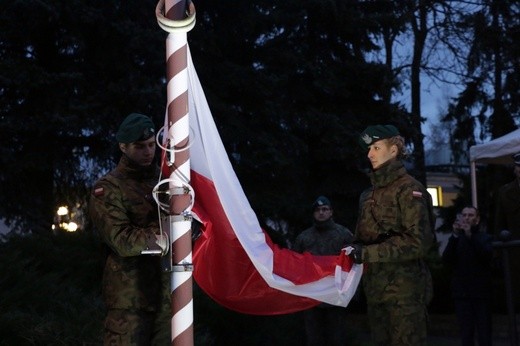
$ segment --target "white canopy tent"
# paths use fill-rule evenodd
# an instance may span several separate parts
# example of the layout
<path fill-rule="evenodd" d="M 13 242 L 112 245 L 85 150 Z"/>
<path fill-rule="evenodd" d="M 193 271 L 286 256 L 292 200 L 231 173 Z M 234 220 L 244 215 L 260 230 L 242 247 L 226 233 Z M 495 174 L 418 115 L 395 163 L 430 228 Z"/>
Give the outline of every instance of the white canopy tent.
<path fill-rule="evenodd" d="M 477 207 L 477 200 L 476 163 L 509 164 L 513 164 L 512 155 L 519 152 L 520 152 L 520 128 L 503 136 L 482 144 L 476 145 L 470 147 L 470 158 L 471 180 L 472 200 L 472 204 Z"/>

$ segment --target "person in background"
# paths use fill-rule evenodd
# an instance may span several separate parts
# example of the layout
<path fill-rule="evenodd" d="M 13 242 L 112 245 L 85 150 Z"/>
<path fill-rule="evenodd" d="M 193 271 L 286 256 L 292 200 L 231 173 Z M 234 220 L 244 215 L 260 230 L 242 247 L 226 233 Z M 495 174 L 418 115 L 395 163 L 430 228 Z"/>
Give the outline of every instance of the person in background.
<path fill-rule="evenodd" d="M 309 252 L 314 255 L 339 255 L 342 249 L 347 244 L 353 242 L 353 235 L 348 228 L 334 222 L 333 217 L 333 209 L 330 200 L 324 196 L 319 196 L 313 204 L 313 225 L 299 234 L 296 239 L 293 250 L 300 253 Z M 307 341 L 307 345 L 319 346 L 326 345 L 334 346 L 339 345 L 343 346 L 347 344 L 347 338 L 346 329 L 347 325 L 345 308 L 331 305 L 322 303 L 316 307 L 303 311 Z"/>
<path fill-rule="evenodd" d="M 479 346 L 488 346 L 492 344 L 492 322 L 490 304 L 492 293 L 492 261 L 493 255 L 492 238 L 481 225 L 478 209 L 472 206 L 464 207 L 453 224 L 453 232 L 442 255 L 443 262 L 452 269 L 451 289 L 461 336 L 461 346 L 474 346 L 476 333 Z"/>
<path fill-rule="evenodd" d="M 358 219 L 355 231 L 355 242 L 346 247 L 355 263 L 365 263 L 365 268 L 362 279 L 362 285 L 367 301 L 367 312 L 372 338 L 375 344 L 388 346 L 425 345 L 427 338 L 427 306 L 432 296 L 432 283 L 430 271 L 425 261 L 426 255 L 433 245 L 435 237 L 433 232 L 435 222 L 431 197 L 423 185 L 408 174 L 402 161 L 407 155 L 404 139 L 394 125 L 374 125 L 366 128 L 359 137 L 359 143 L 366 152 L 372 168 L 369 176 L 373 185 L 360 195 Z"/>
<path fill-rule="evenodd" d="M 515 176 L 515 179 L 509 183 L 504 185 L 499 189 L 495 213 L 495 234 L 499 234 L 501 231 L 506 230 L 510 231 L 513 239 L 520 239 L 520 153 L 516 153 L 513 157 L 514 165 L 513 171 Z"/>
<path fill-rule="evenodd" d="M 89 204 L 89 213 L 94 225 L 107 248 L 107 255 L 103 278 L 103 297 L 107 311 L 104 324 L 104 345 L 171 345 L 170 320 L 171 316 L 169 278 L 169 273 L 162 270 L 161 257 L 141 254 L 147 250 L 154 250 L 163 256 L 168 252 L 169 244 L 168 237 L 160 230 L 159 212 L 151 192 L 159 177 L 159 169 L 155 162 L 155 128 L 151 119 L 143 114 L 132 113 L 126 117 L 119 127 L 116 137 L 122 156 L 116 168 L 94 183 Z"/>

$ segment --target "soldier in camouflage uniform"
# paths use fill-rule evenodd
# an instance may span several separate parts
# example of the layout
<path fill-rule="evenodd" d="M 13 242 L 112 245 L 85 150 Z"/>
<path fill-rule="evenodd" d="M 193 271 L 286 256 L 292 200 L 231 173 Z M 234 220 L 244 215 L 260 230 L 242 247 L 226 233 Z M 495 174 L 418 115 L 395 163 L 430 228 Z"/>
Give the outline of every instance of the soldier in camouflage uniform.
<path fill-rule="evenodd" d="M 510 231 L 510 240 L 520 240 L 520 152 L 512 156 L 514 164 L 513 168 L 514 179 L 510 182 L 500 187 L 496 195 L 495 204 L 494 227 L 495 237 L 501 238 L 501 232 L 505 230 Z M 520 252 L 514 247 L 509 253 L 509 268 L 511 275 L 511 282 L 515 284 L 520 281 Z M 520 310 L 520 289 L 513 289 L 513 298 L 515 311 Z"/>
<path fill-rule="evenodd" d="M 329 199 L 323 196 L 319 196 L 313 205 L 313 209 L 314 225 L 300 233 L 295 241 L 294 250 L 301 253 L 307 251 L 314 255 L 339 255 L 343 247 L 353 241 L 353 234 L 345 227 L 334 222 L 333 217 L 333 210 Z M 304 316 L 307 339 L 307 345 L 314 345 L 318 346 L 327 345 L 333 346 L 338 345 L 345 346 L 347 342 L 346 327 L 346 309 L 344 308 L 323 303 L 315 307 L 304 311 Z"/>
<path fill-rule="evenodd" d="M 520 158 L 520 153 L 517 153 L 512 156 L 514 163 L 513 171 L 515 178 L 514 180 L 502 186 L 499 190 L 497 195 L 495 221 L 495 231 L 497 236 L 501 231 L 506 230 L 510 231 L 513 239 L 520 239 Z"/>
<path fill-rule="evenodd" d="M 431 197 L 422 184 L 417 181 L 408 174 L 401 160 L 406 154 L 404 140 L 393 125 L 377 125 L 366 128 L 358 139 L 361 145 L 368 153 L 368 157 L 372 166 L 372 171 L 369 175 L 373 186 L 364 191 L 360 196 L 358 220 L 355 232 L 356 241 L 349 246 L 352 251 L 350 255 L 356 263 L 366 263 L 362 279 L 364 291 L 367 299 L 368 315 L 373 342 L 378 345 L 425 345 L 427 336 L 427 305 L 431 299 L 432 285 L 430 273 L 424 258 L 434 242 L 434 217 Z"/>
<path fill-rule="evenodd" d="M 158 208 L 152 196 L 152 189 L 158 181 L 159 169 L 154 163 L 155 149 L 154 125 L 151 119 L 144 115 L 132 113 L 122 122 L 116 135 L 121 150 L 123 154 L 116 168 L 96 182 L 93 188 L 89 207 L 92 220 L 108 250 L 103 279 L 103 295 L 107 311 L 105 320 L 104 345 L 167 345 L 171 343 L 170 320 L 171 312 L 169 280 L 169 273 L 162 271 L 160 256 L 142 255 L 142 250 L 160 250 L 163 255 L 168 252 L 168 239 L 159 228 Z"/>

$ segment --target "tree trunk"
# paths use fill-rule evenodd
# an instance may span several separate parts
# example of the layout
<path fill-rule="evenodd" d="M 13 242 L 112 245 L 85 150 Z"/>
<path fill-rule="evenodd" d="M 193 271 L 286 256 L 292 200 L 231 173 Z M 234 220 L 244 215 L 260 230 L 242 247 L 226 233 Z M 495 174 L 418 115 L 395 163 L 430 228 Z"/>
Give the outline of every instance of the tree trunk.
<path fill-rule="evenodd" d="M 500 14 L 498 0 L 493 0 L 491 4 L 492 24 L 492 29 L 494 38 L 492 43 L 494 55 L 494 87 L 493 112 L 490 118 L 490 129 L 492 138 L 497 138 L 515 129 L 516 127 L 512 118 L 508 113 L 504 106 L 503 99 L 502 75 L 503 71 L 502 52 L 502 29 L 500 23 Z"/>
<path fill-rule="evenodd" d="M 426 180 L 424 152 L 423 136 L 421 128 L 422 117 L 421 116 L 421 84 L 420 77 L 422 56 L 427 34 L 427 7 L 424 1 L 420 0 L 417 5 L 414 17 L 411 22 L 413 30 L 414 36 L 413 58 L 411 68 L 411 122 L 416 132 L 411 138 L 413 145 L 414 170 L 414 174 L 419 181 L 426 185 Z"/>

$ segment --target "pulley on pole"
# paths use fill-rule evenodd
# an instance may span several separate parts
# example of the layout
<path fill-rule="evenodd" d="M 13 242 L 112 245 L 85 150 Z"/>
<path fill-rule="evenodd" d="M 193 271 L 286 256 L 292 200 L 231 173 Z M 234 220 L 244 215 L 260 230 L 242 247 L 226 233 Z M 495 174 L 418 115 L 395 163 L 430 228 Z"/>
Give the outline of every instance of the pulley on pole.
<path fill-rule="evenodd" d="M 193 295 L 191 227 L 191 210 L 194 200 L 194 194 L 190 184 L 189 133 L 188 83 L 187 62 L 187 33 L 195 26 L 195 7 L 191 1 L 179 0 L 159 0 L 156 9 L 156 14 L 159 26 L 168 32 L 166 43 L 167 109 L 165 130 L 166 163 L 170 169 L 170 177 L 165 180 L 169 185 L 169 214 L 166 225 L 169 230 L 171 245 L 170 267 L 171 271 L 171 295 L 172 317 L 171 321 L 172 345 L 186 346 L 194 344 L 193 331 Z"/>

